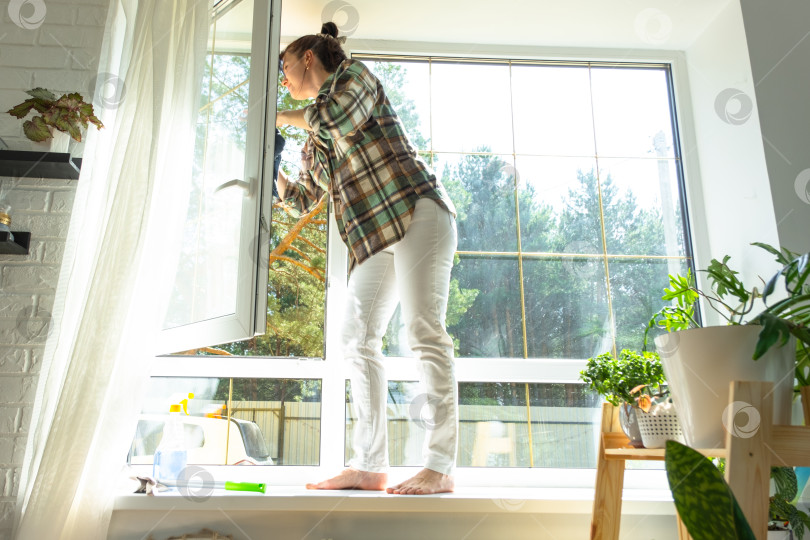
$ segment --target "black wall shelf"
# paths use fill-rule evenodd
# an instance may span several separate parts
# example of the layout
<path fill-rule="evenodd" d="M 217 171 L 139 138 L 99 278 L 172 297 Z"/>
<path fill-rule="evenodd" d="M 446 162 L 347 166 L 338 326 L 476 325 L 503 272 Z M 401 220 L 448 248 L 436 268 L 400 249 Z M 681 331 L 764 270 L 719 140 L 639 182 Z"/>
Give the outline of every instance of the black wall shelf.
<path fill-rule="evenodd" d="M 42 152 L 32 151 L 0 150 L 0 176 L 39 178 L 78 179 L 81 166 L 81 158 L 72 158 L 69 153 Z"/>
<path fill-rule="evenodd" d="M 18 254 L 23 255 L 28 254 L 30 241 L 31 232 L 25 232 L 11 231 L 14 237 L 13 241 L 9 239 L 9 233 L 6 231 L 0 231 L 0 254 Z"/>

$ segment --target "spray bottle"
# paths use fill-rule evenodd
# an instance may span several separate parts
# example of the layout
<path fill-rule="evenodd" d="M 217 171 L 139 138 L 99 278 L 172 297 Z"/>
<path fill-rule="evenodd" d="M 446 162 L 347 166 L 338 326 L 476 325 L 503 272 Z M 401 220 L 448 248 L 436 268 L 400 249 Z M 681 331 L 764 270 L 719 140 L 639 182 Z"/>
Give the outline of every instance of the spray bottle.
<path fill-rule="evenodd" d="M 181 410 L 188 416 L 187 407 L 188 399 L 192 399 L 195 394 L 189 393 L 188 398 L 170 406 L 169 416 L 164 426 L 162 438 L 154 454 L 153 471 L 153 478 L 162 483 L 167 482 L 176 483 L 187 463 L 187 452 L 184 441 L 184 430 L 181 415 Z"/>

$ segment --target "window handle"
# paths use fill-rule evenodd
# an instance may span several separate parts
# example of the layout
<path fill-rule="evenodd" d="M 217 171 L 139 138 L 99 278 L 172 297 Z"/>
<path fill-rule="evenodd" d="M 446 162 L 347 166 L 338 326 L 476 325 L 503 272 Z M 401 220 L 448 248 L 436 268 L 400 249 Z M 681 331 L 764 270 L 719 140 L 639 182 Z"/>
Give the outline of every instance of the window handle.
<path fill-rule="evenodd" d="M 253 178 L 251 178 L 250 181 L 246 181 L 238 179 L 234 179 L 227 181 L 215 188 L 214 193 L 216 193 L 224 189 L 229 188 L 236 187 L 241 189 L 245 192 L 245 196 L 251 197 L 253 194 L 253 184 L 254 186 Z"/>

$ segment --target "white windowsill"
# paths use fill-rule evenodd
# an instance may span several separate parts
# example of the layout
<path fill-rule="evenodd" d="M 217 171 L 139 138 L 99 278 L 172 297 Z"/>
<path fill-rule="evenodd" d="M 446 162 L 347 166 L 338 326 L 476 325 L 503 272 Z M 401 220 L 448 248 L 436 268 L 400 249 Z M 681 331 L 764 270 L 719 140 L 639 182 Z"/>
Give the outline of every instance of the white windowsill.
<path fill-rule="evenodd" d="M 172 509 L 208 511 L 212 509 L 251 511 L 411 512 L 508 513 L 546 513 L 591 515 L 593 502 L 594 489 L 572 488 L 505 488 L 469 487 L 459 488 L 453 493 L 419 496 L 390 495 L 383 492 L 361 491 L 313 491 L 300 487 L 280 486 L 267 488 L 266 494 L 217 491 L 208 499 L 195 501 L 175 493 L 148 496 L 143 494 L 122 494 L 116 497 L 114 511 L 143 511 Z M 623 493 L 622 513 L 630 515 L 674 515 L 675 511 L 670 492 L 666 490 L 626 489 Z"/>

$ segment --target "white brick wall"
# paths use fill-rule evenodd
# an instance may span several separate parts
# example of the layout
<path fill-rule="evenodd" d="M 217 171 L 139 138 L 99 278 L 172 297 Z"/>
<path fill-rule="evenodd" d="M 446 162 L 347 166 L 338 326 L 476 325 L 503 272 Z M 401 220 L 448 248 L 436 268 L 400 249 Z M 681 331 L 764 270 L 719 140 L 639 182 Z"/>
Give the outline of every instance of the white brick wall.
<path fill-rule="evenodd" d="M 75 181 L 56 179 L 24 179 L 9 197 L 12 208 L 12 230 L 32 232 L 30 252 L 26 255 L 0 255 L 0 540 L 10 539 L 16 498 L 36 387 L 60 266 L 62 260 L 76 185 Z M 0 2 L 0 110 L 4 111 L 28 98 L 24 91 L 41 85 L 57 94 L 77 91 L 88 99 L 92 96 L 108 0 L 28 0 L 23 6 L 21 16 L 30 20 L 37 4 L 45 8 L 42 24 L 31 23 L 32 28 L 21 28 L 9 12 L 10 2 Z M 21 121 L 0 112 L 0 136 L 12 149 L 27 150 L 34 147 L 23 135 Z"/>

